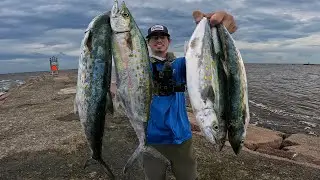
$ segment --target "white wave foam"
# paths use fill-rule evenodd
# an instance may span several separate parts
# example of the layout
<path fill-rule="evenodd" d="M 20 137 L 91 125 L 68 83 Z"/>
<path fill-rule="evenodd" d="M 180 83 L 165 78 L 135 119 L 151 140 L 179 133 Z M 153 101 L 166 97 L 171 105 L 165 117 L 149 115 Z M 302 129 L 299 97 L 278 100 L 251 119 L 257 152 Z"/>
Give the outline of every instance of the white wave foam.
<path fill-rule="evenodd" d="M 17 86 L 19 86 L 25 83 L 24 81 L 20 80 L 12 80 L 8 79 L 10 80 L 0 80 L 0 92 L 6 92 L 11 88 Z"/>
<path fill-rule="evenodd" d="M 305 124 L 314 128 L 318 125 L 316 123 L 312 123 L 304 121 L 298 121 L 302 124 Z"/>
<path fill-rule="evenodd" d="M 278 115 L 285 116 L 295 117 L 296 118 L 303 119 L 320 120 L 320 117 L 311 116 L 298 114 L 287 112 L 284 110 L 278 109 L 274 109 L 265 105 L 261 103 L 257 103 L 251 100 L 248 101 L 253 105 L 253 106 L 258 107 L 262 109 L 267 110 Z M 312 123 L 310 124 L 317 125 L 313 123 Z M 306 122 L 305 120 L 304 122 Z"/>

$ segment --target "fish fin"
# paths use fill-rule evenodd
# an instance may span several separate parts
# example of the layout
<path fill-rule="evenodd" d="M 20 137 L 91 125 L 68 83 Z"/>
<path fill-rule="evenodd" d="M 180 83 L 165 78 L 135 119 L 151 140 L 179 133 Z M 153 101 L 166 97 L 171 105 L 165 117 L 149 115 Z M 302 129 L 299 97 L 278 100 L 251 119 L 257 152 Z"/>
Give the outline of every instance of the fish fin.
<path fill-rule="evenodd" d="M 161 160 L 168 166 L 170 166 L 170 161 L 163 155 L 157 150 L 155 148 L 151 147 L 150 146 L 146 147 L 143 145 L 139 145 L 139 146 L 131 156 L 127 162 L 123 169 L 123 174 L 126 174 L 127 170 L 131 167 L 136 160 L 137 160 L 138 156 L 145 152 L 148 153 Z"/>
<path fill-rule="evenodd" d="M 218 151 L 220 151 L 220 153 L 225 146 L 225 140 L 223 140 L 219 143 L 218 147 Z"/>
<path fill-rule="evenodd" d="M 202 99 L 208 99 L 212 101 L 210 102 L 214 102 L 215 98 L 215 94 L 212 86 L 210 85 L 211 86 L 206 86 L 202 91 L 201 93 Z"/>
<path fill-rule="evenodd" d="M 123 174 L 126 174 L 129 168 L 131 168 L 133 164 L 138 158 L 144 150 L 144 145 L 139 145 L 138 147 L 127 161 L 127 162 L 124 167 L 123 170 Z"/>
<path fill-rule="evenodd" d="M 100 164 L 104 169 L 107 174 L 111 179 L 115 179 L 115 177 L 112 171 L 108 165 L 101 159 L 98 160 L 98 161 Z"/>
<path fill-rule="evenodd" d="M 117 91 L 116 90 L 115 97 L 113 103 L 113 107 L 115 112 L 115 116 L 126 116 L 125 109 L 123 104 L 121 100 L 120 101 L 121 96 L 119 92 Z"/>
<path fill-rule="evenodd" d="M 114 112 L 114 107 L 112 97 L 110 90 L 108 93 L 107 91 L 106 102 L 107 102 L 106 105 L 106 112 L 112 114 L 113 116 Z"/>
<path fill-rule="evenodd" d="M 157 150 L 154 148 L 150 146 L 148 146 L 145 150 L 145 152 L 153 155 L 153 157 L 157 158 L 163 161 L 168 166 L 170 166 L 170 161 L 162 154 Z"/>
<path fill-rule="evenodd" d="M 85 163 L 84 167 L 83 167 L 84 169 L 91 165 L 92 164 L 96 163 L 97 162 L 102 166 L 105 172 L 108 176 L 110 179 L 114 180 L 115 178 L 115 177 L 112 171 L 108 165 L 102 160 L 104 159 L 99 158 L 101 159 L 95 159 L 92 158 L 88 159 Z"/>
<path fill-rule="evenodd" d="M 74 114 L 77 115 L 78 114 L 78 110 L 76 98 L 74 100 Z"/>

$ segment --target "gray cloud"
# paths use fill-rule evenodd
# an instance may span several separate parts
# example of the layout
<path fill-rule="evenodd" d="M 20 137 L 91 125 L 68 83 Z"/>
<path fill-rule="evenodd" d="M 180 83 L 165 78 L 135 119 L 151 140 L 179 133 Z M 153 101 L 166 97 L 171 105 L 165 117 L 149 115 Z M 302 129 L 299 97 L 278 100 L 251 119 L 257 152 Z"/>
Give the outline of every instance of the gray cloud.
<path fill-rule="evenodd" d="M 172 45 L 169 49 L 183 56 L 183 42 L 189 39 L 195 27 L 192 17 L 192 11 L 198 9 L 204 12 L 210 12 L 224 9 L 235 17 L 239 29 L 233 36 L 237 43 L 245 62 L 261 62 L 265 63 L 278 61 L 284 63 L 303 63 L 307 61 L 314 63 L 320 63 L 318 50 L 320 43 L 320 27 L 320 2 L 316 0 L 311 0 L 307 3 L 302 0 L 286 0 L 282 1 L 268 0 L 230 0 L 226 1 L 220 0 L 213 1 L 209 0 L 137 0 L 126 2 L 144 35 L 146 35 L 147 28 L 154 24 L 163 24 L 167 26 L 172 36 Z M 39 0 L 22 1 L 18 0 L 1 0 L 0 5 L 0 20 L 2 24 L 0 28 L 0 63 L 0 73 L 47 70 L 49 57 L 56 55 L 61 59 L 60 68 L 77 68 L 79 50 L 84 31 L 91 20 L 97 15 L 111 9 L 113 1 L 100 0 L 96 1 L 64 0 L 49 1 Z"/>

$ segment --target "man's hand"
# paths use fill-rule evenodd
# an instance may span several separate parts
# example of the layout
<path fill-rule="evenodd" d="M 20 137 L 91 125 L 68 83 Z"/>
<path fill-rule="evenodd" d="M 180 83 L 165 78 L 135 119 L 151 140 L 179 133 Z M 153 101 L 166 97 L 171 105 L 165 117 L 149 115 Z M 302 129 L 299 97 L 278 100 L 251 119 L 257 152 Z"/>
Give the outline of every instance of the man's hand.
<path fill-rule="evenodd" d="M 231 34 L 235 32 L 237 29 L 237 27 L 234 19 L 232 15 L 224 11 L 219 11 L 205 14 L 198 10 L 193 12 L 193 17 L 196 23 L 199 23 L 203 17 L 207 17 L 210 21 L 211 26 L 214 26 L 221 23 L 224 25 Z"/>

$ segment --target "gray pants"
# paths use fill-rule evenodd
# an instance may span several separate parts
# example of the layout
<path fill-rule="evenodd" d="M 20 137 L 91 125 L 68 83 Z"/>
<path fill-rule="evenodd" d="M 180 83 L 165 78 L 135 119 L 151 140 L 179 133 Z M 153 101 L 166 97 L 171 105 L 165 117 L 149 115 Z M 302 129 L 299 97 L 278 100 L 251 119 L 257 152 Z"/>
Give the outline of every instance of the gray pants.
<path fill-rule="evenodd" d="M 190 139 L 181 144 L 177 145 L 151 145 L 156 149 L 170 161 L 173 173 L 177 180 L 197 180 L 197 165 L 194 156 L 193 152 L 192 139 Z M 147 180 L 166 180 L 167 176 L 166 174 L 167 168 L 167 164 L 162 160 L 152 156 L 146 152 L 143 156 L 143 160 L 144 172 Z"/>

